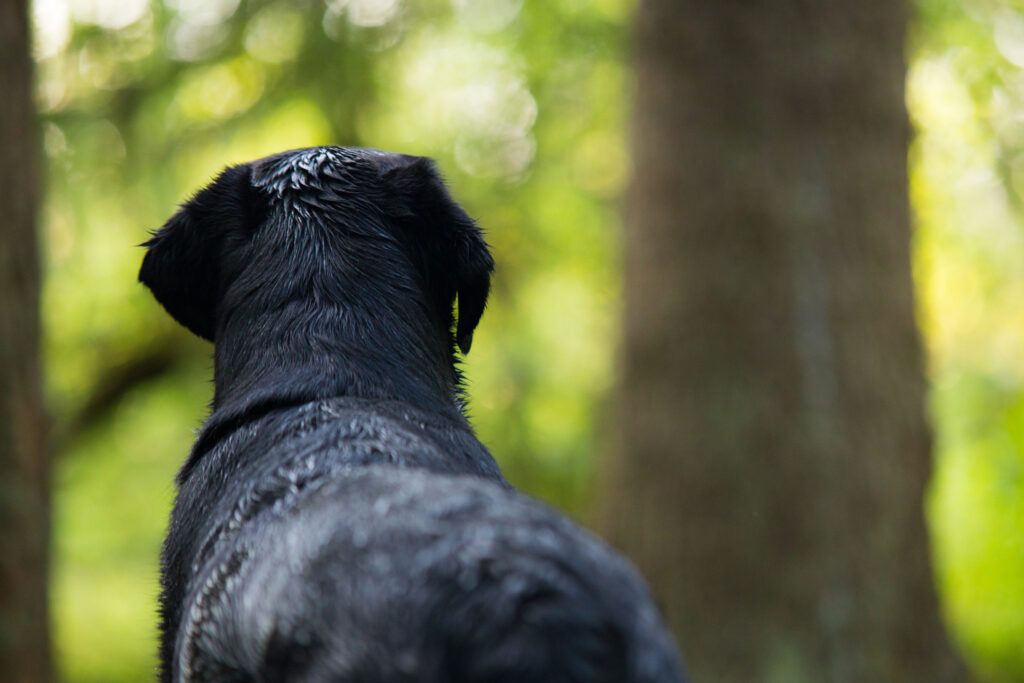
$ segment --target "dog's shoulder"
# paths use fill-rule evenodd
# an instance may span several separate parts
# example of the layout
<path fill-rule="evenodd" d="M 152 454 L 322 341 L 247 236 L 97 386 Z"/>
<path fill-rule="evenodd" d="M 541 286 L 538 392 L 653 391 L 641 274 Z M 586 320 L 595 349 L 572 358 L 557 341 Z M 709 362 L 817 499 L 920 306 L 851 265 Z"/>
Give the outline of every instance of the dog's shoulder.
<path fill-rule="evenodd" d="M 163 553 L 165 624 L 178 621 L 174 608 L 185 597 L 191 577 L 250 520 L 267 510 L 299 504 L 306 493 L 328 482 L 366 468 L 419 470 L 444 475 L 467 475 L 487 481 L 504 490 L 509 488 L 495 461 L 459 413 L 430 413 L 398 402 L 337 398 L 289 406 L 258 408 L 226 420 L 227 428 L 209 420 L 178 478 L 178 495 Z M 203 440 L 203 434 L 216 434 L 216 440 Z"/>
<path fill-rule="evenodd" d="M 478 476 L 505 488 L 509 487 L 489 451 L 475 436 L 467 421 L 456 410 L 445 413 L 427 412 L 400 402 L 345 398 L 336 398 L 256 412 L 251 419 L 232 419 L 232 428 L 204 450 L 202 435 L 179 477 L 179 509 L 196 509 L 200 519 L 237 515 L 216 510 L 227 502 L 250 499 L 271 500 L 288 490 L 354 467 L 384 466 L 422 470 L 439 474 Z M 216 425 L 208 424 L 203 432 L 216 431 Z"/>

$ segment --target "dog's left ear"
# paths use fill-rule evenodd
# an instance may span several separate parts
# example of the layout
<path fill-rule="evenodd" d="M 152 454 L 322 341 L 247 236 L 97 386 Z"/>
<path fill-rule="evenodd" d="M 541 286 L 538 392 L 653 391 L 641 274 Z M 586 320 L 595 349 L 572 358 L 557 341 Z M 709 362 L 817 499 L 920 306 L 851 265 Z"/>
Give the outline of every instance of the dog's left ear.
<path fill-rule="evenodd" d="M 428 158 L 403 155 L 389 155 L 378 162 L 381 173 L 399 203 L 392 209 L 399 218 L 415 222 L 432 234 L 432 243 L 440 245 L 442 252 L 438 256 L 445 268 L 435 279 L 448 282 L 451 292 L 448 296 L 446 305 L 451 306 L 451 296 L 458 294 L 458 316 L 456 328 L 456 343 L 465 355 L 471 348 L 474 330 L 479 322 L 486 306 L 494 262 L 480 228 L 451 197 L 432 160 Z"/>
<path fill-rule="evenodd" d="M 186 203 L 143 245 L 147 248 L 138 279 L 147 286 L 172 317 L 195 334 L 210 341 L 214 340 L 216 325 L 216 313 L 220 292 L 222 250 L 226 236 L 234 230 L 238 231 L 254 220 L 253 215 L 261 201 L 251 183 L 251 169 L 246 165 L 226 168 L 215 180 Z"/>

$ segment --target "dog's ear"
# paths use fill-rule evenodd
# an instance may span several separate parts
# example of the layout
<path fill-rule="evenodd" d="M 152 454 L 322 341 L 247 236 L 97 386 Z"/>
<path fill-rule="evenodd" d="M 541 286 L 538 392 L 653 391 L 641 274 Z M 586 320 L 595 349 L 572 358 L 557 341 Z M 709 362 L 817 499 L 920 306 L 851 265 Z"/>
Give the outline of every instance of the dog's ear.
<path fill-rule="evenodd" d="M 456 328 L 456 341 L 463 354 L 468 353 L 472 344 L 474 330 L 479 322 L 486 306 L 494 262 L 480 228 L 451 197 L 432 160 L 428 158 L 403 155 L 388 155 L 378 161 L 380 171 L 391 190 L 396 203 L 391 209 L 398 218 L 416 223 L 429 233 L 431 243 L 440 247 L 438 256 L 442 270 L 433 280 L 447 283 L 452 291 L 448 295 L 446 305 L 451 306 L 451 297 L 457 294 L 458 316 Z"/>
<path fill-rule="evenodd" d="M 139 280 L 147 286 L 172 317 L 198 336 L 213 342 L 216 326 L 216 313 L 220 292 L 221 258 L 226 237 L 252 226 L 257 219 L 256 214 L 263 211 L 262 200 L 251 183 L 251 170 L 247 164 L 227 168 L 210 184 L 179 209 L 144 245 L 147 249 L 139 274 Z"/>
<path fill-rule="evenodd" d="M 484 311 L 489 293 L 491 275 L 494 268 L 494 261 L 479 229 L 460 207 L 456 206 L 465 221 L 460 229 L 455 252 L 457 261 L 456 272 L 456 286 L 458 301 L 458 314 L 456 338 L 460 350 L 465 354 L 469 353 L 472 343 L 474 331 L 480 320 Z"/>

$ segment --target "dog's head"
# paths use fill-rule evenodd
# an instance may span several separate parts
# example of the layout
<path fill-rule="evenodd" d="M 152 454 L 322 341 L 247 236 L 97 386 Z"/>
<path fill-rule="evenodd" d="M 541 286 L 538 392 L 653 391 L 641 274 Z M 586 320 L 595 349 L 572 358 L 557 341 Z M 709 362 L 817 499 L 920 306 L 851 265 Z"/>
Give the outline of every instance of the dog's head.
<path fill-rule="evenodd" d="M 271 291 L 291 297 L 314 296 L 325 306 L 343 306 L 354 293 L 343 291 L 351 282 L 393 298 L 415 294 L 429 310 L 432 324 L 467 353 L 488 296 L 493 262 L 479 228 L 450 196 L 430 159 L 357 148 L 320 147 L 293 151 L 225 169 L 210 185 L 195 195 L 149 240 L 139 278 L 176 320 L 199 336 L 215 342 L 235 310 L 245 301 L 266 299 Z M 457 327 L 451 312 L 458 297 Z"/>

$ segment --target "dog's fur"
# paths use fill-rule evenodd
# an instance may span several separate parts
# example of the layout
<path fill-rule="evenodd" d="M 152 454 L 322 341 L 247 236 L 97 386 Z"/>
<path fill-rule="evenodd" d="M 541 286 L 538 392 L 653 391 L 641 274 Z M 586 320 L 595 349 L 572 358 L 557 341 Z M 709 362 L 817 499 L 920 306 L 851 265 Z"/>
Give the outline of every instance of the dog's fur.
<path fill-rule="evenodd" d="M 149 241 L 139 278 L 177 321 L 215 344 L 214 408 L 177 479 L 179 491 L 163 553 L 161 680 L 199 682 L 340 681 L 366 683 L 569 683 L 678 682 L 682 677 L 676 653 L 642 582 L 631 568 L 604 545 L 548 509 L 512 491 L 465 419 L 455 347 L 468 351 L 488 295 L 492 260 L 479 229 L 450 197 L 429 160 L 362 149 L 327 147 L 292 151 L 228 169 L 184 206 Z"/>

